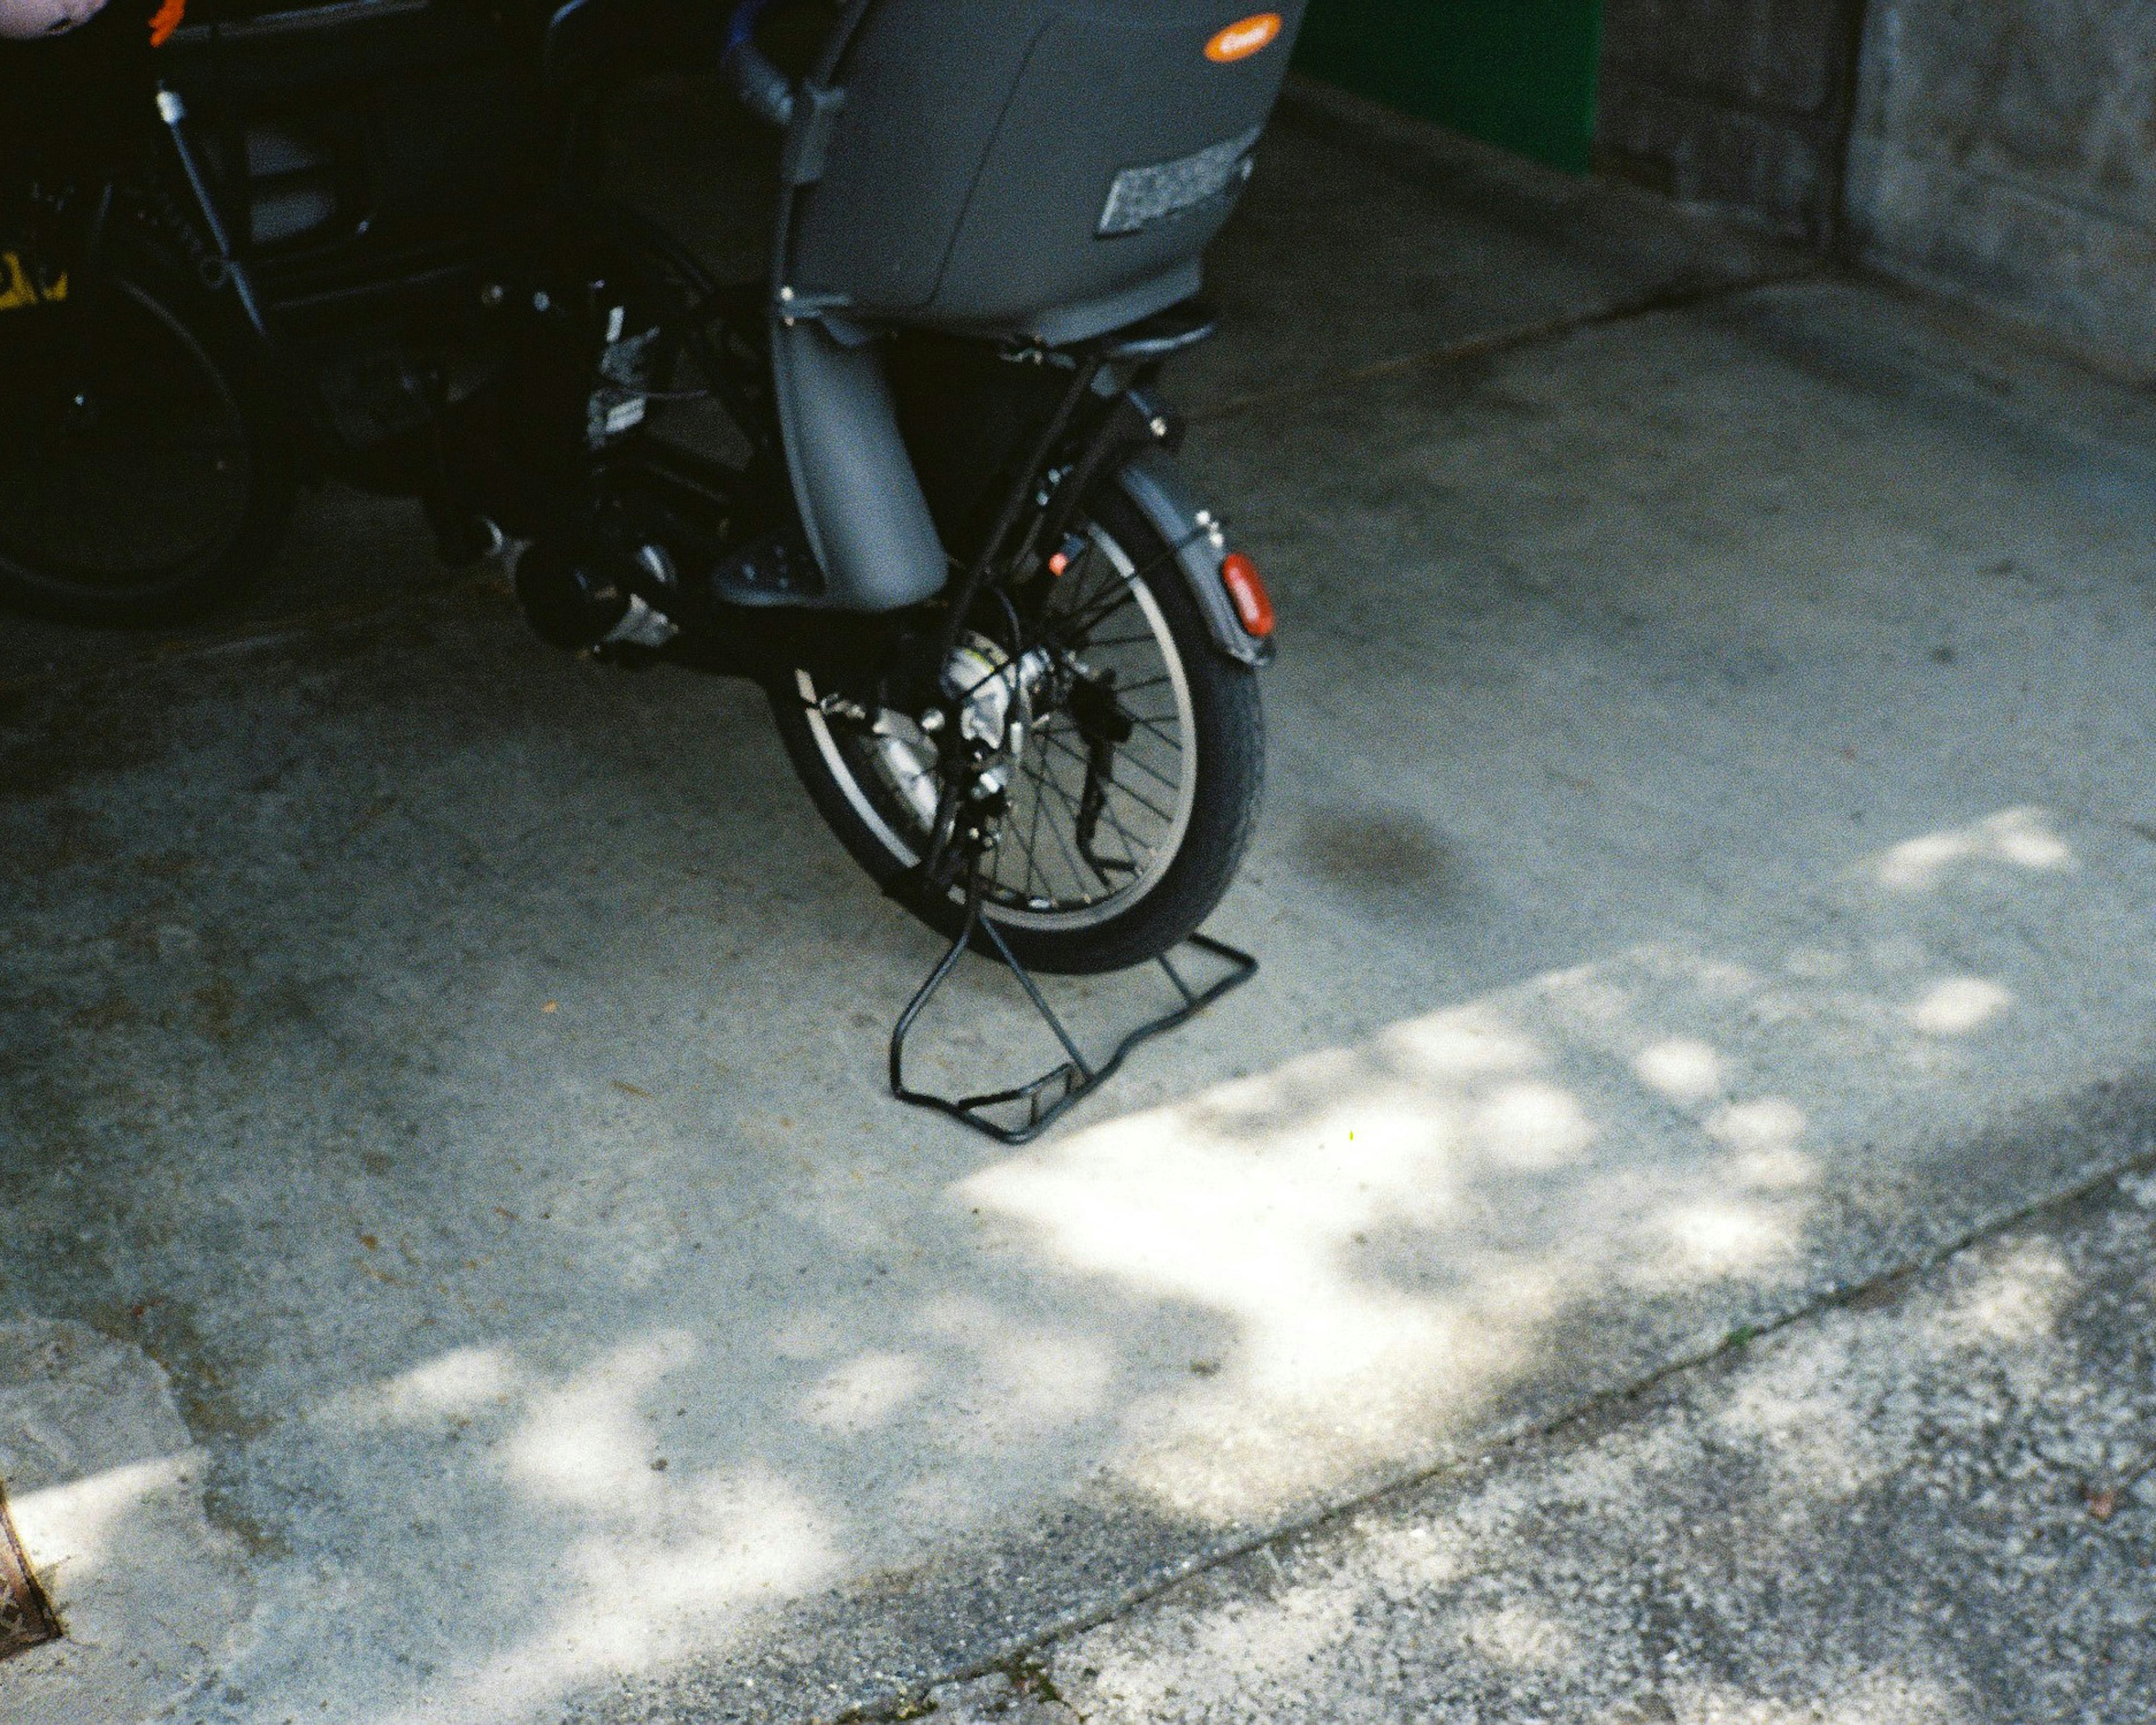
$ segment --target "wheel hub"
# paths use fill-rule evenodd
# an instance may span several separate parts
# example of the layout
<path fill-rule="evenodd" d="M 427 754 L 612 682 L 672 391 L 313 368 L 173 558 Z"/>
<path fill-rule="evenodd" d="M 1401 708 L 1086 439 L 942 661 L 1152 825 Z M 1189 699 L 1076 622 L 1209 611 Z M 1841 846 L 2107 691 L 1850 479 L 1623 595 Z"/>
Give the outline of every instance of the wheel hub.
<path fill-rule="evenodd" d="M 974 634 L 955 648 L 941 678 L 943 694 L 954 703 L 957 734 L 963 742 L 976 744 L 987 757 L 974 776 L 977 784 L 993 793 L 1004 790 L 1024 757 L 1028 732 L 1034 718 L 1034 695 L 1054 663 L 1046 649 L 1036 648 L 1014 662 L 1002 646 Z"/>
<path fill-rule="evenodd" d="M 970 777 L 974 794 L 993 796 L 1007 790 L 1024 759 L 1040 692 L 1055 664 L 1047 649 L 1035 649 L 1014 661 L 1005 649 L 979 634 L 971 634 L 953 649 L 941 678 L 941 690 L 949 705 L 915 717 L 886 708 L 872 722 L 876 752 L 889 783 L 908 803 L 925 830 L 937 821 L 946 763 L 957 764 L 951 747 L 972 757 Z"/>

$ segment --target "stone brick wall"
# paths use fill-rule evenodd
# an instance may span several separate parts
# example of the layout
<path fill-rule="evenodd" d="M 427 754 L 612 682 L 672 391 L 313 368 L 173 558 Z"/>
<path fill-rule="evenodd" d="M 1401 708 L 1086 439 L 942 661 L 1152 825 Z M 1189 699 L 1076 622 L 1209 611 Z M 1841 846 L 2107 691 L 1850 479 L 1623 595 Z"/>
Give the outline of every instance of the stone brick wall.
<path fill-rule="evenodd" d="M 1835 240 L 1863 0 L 1605 0 L 1597 152 L 1603 168 L 1682 198 L 1740 208 L 1778 233 L 1824 245 Z"/>
<path fill-rule="evenodd" d="M 1738 208 L 1773 230 L 2035 326 L 2115 368 L 2156 380 L 2156 0 L 1607 0 L 1599 111 L 1599 165 L 1682 198 Z"/>
<path fill-rule="evenodd" d="M 2024 319 L 2144 378 L 2156 378 L 2156 0 L 1872 0 L 1846 173 L 1848 239 L 1856 257 L 1884 271 Z"/>

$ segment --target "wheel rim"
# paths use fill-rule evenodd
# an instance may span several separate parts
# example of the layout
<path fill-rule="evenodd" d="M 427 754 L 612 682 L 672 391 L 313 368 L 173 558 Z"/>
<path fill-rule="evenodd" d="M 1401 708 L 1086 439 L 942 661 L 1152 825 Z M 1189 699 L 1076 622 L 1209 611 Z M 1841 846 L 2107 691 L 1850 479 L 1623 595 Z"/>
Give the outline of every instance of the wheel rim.
<path fill-rule="evenodd" d="M 1165 614 L 1122 545 L 1094 525 L 1083 552 L 1059 580 L 1042 618 L 1041 645 L 1017 661 L 973 635 L 954 662 L 970 654 L 962 713 L 973 713 L 984 696 L 1003 698 L 1002 757 L 1009 761 L 1009 809 L 983 872 L 983 910 L 1000 925 L 1042 932 L 1088 930 L 1130 910 L 1158 887 L 1183 847 L 1196 804 L 1196 722 L 1189 682 Z M 932 842 L 939 747 L 911 716 L 888 711 L 844 716 L 843 704 L 825 702 L 806 670 L 796 675 L 808 723 L 826 767 L 856 814 L 899 867 L 914 867 Z"/>
<path fill-rule="evenodd" d="M 167 311 L 131 284 L 118 282 L 94 295 L 0 318 L 0 559 L 33 577 L 111 593 L 157 586 L 224 554 L 243 530 L 254 478 L 244 413 L 203 347 Z"/>

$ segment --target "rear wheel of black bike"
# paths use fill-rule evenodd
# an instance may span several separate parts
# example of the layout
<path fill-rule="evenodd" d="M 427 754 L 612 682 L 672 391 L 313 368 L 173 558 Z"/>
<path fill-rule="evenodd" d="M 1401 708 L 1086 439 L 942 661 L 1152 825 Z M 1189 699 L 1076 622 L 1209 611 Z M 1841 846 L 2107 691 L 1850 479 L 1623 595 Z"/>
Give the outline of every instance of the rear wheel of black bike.
<path fill-rule="evenodd" d="M 1263 782 L 1264 730 L 1255 672 L 1216 650 L 1163 537 L 1119 492 L 1104 488 L 1080 529 L 1084 549 L 1055 583 L 1040 621 L 1017 645 L 992 624 L 966 635 L 946 673 L 946 688 L 963 690 L 956 728 L 997 747 L 1009 809 L 986 866 L 983 909 L 1026 965 L 1045 973 L 1090 973 L 1121 968 L 1156 957 L 1196 930 L 1226 891 L 1252 829 Z M 827 822 L 871 876 L 886 885 L 921 860 L 934 843 L 941 780 L 938 766 L 952 727 L 932 735 L 912 714 L 863 709 L 800 672 L 773 696 L 779 724 L 793 762 Z M 963 896 L 956 889 L 920 909 L 938 931 L 955 935 L 963 917 Z"/>
<path fill-rule="evenodd" d="M 64 620 L 107 625 L 138 625 L 171 620 L 236 597 L 274 553 L 290 513 L 294 479 L 273 392 L 242 331 L 226 327 L 228 308 L 145 254 L 90 278 L 38 280 L 19 258 L 0 289 L 13 304 L 0 312 L 0 600 Z"/>

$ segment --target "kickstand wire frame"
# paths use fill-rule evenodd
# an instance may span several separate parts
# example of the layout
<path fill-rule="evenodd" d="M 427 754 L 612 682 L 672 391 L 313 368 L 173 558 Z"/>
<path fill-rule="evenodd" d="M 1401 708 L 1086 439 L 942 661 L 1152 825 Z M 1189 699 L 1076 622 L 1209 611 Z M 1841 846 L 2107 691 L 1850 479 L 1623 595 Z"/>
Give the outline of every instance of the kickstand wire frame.
<path fill-rule="evenodd" d="M 969 867 L 964 919 L 956 939 L 915 993 L 895 1025 L 888 1049 L 891 1094 L 900 1101 L 942 1112 L 1006 1145 L 1028 1144 L 1115 1075 L 1130 1055 L 1144 1043 L 1182 1026 L 1257 973 L 1255 957 L 1199 932 L 1186 942 L 1228 965 L 1226 974 L 1202 989 L 1192 988 L 1165 954 L 1154 960 L 1181 997 L 1181 1004 L 1132 1029 L 1100 1063 L 1091 1062 L 992 921 L 981 913 L 982 885 L 977 860 Z M 1063 1063 L 1030 1081 L 1004 1090 L 954 1098 L 913 1089 L 906 1081 L 904 1056 L 906 1038 L 922 1012 L 978 939 L 983 935 L 1068 1055 Z M 991 1111 L 1023 1104 L 1026 1112 L 1022 1122 L 1011 1126 L 993 1117 Z"/>

